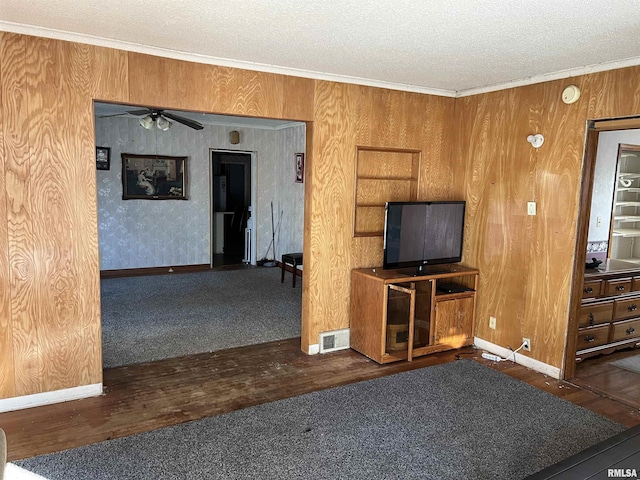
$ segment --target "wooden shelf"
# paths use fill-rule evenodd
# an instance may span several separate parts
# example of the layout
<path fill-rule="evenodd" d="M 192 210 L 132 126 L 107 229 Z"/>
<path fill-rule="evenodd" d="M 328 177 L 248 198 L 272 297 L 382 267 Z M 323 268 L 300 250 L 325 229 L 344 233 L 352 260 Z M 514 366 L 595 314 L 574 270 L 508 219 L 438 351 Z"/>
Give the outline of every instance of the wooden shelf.
<path fill-rule="evenodd" d="M 614 228 L 613 233 L 614 236 L 626 238 L 633 237 L 639 237 L 640 235 L 640 229 L 620 228 Z"/>

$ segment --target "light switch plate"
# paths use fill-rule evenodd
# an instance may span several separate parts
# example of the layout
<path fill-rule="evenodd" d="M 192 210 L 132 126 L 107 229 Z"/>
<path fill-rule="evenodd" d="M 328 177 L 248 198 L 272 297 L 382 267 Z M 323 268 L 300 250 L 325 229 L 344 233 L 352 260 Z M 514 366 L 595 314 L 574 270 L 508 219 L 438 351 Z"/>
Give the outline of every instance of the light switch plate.
<path fill-rule="evenodd" d="M 528 202 L 527 205 L 527 211 L 528 215 L 536 215 L 536 202 Z"/>

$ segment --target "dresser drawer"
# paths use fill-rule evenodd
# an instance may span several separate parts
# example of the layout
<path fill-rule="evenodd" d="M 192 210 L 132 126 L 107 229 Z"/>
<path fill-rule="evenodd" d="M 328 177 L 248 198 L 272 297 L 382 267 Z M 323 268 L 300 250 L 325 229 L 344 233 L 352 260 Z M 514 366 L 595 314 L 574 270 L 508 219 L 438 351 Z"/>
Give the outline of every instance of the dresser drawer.
<path fill-rule="evenodd" d="M 595 298 L 601 295 L 601 290 L 603 282 L 602 280 L 592 280 L 590 281 L 585 281 L 583 286 L 582 299 Z M 640 290 L 640 278 L 638 278 L 638 287 Z"/>
<path fill-rule="evenodd" d="M 640 316 L 640 297 L 635 298 L 622 300 L 615 300 L 614 307 L 613 320 L 620 320 Z"/>
<path fill-rule="evenodd" d="M 616 341 L 623 340 L 631 338 L 640 337 L 640 319 L 635 319 L 619 322 L 617 322 L 612 325 L 612 341 Z"/>
<path fill-rule="evenodd" d="M 609 332 L 610 324 L 601 326 L 579 329 L 577 341 L 577 350 L 581 350 L 606 344 L 609 340 Z"/>
<path fill-rule="evenodd" d="M 632 291 L 640 291 L 640 277 L 638 276 L 634 276 L 632 280 Z"/>
<path fill-rule="evenodd" d="M 579 317 L 579 327 L 582 328 L 611 322 L 613 317 L 614 301 L 610 301 L 605 303 L 595 303 L 581 306 Z"/>
<path fill-rule="evenodd" d="M 631 292 L 632 284 L 632 277 L 624 277 L 626 278 L 621 278 L 609 280 L 605 280 L 604 291 L 604 295 L 609 296 L 618 295 L 627 293 Z"/>

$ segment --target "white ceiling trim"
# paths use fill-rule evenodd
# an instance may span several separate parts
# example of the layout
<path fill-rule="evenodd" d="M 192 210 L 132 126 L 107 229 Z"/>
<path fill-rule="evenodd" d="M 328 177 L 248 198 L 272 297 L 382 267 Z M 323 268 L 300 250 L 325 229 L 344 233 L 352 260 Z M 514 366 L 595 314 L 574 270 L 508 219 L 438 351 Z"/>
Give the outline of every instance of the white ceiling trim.
<path fill-rule="evenodd" d="M 560 71 L 552 73 L 535 76 L 520 80 L 482 87 L 469 89 L 461 90 L 456 93 L 456 97 L 463 97 L 523 86 L 555 80 L 564 79 L 599 72 L 640 65 L 640 57 L 635 57 L 619 61 L 605 62 L 599 64 L 574 68 Z"/>
<path fill-rule="evenodd" d="M 0 31 L 35 36 L 98 46 L 198 63 L 256 71 L 367 86 L 447 97 L 463 97 L 556 80 L 569 78 L 592 73 L 640 65 L 640 56 L 623 60 L 584 66 L 497 84 L 457 91 L 422 87 L 408 84 L 401 84 L 357 77 L 319 72 L 280 66 L 201 55 L 83 34 L 79 34 L 60 30 L 8 22 L 0 20 Z"/>
<path fill-rule="evenodd" d="M 357 77 L 319 72 L 280 66 L 201 55 L 122 41 L 46 28 L 0 21 L 0 30 L 15 33 L 80 43 L 175 59 L 205 64 L 300 77 L 328 81 L 361 85 L 448 97 L 456 97 L 456 92 L 452 90 L 446 90 L 381 81 Z"/>

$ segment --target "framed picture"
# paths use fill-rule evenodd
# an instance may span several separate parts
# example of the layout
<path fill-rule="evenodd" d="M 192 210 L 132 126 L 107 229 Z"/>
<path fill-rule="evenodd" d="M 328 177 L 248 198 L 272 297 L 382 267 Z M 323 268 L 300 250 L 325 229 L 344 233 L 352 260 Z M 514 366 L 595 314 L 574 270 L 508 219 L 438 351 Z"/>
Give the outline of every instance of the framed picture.
<path fill-rule="evenodd" d="M 303 183 L 304 179 L 304 153 L 295 153 L 295 183 Z"/>
<path fill-rule="evenodd" d="M 139 155 L 122 153 L 122 167 L 123 199 L 168 200 L 186 200 L 187 161 L 188 157 L 177 157 L 153 155 Z"/>
<path fill-rule="evenodd" d="M 110 170 L 110 147 L 96 147 L 96 170 Z"/>

